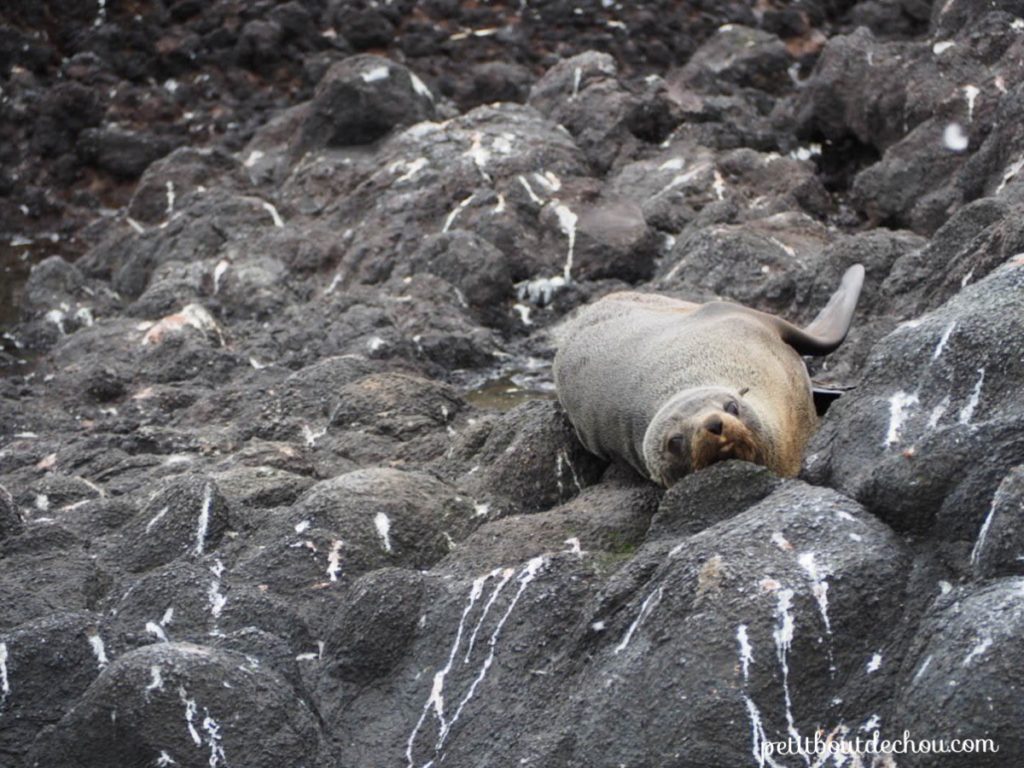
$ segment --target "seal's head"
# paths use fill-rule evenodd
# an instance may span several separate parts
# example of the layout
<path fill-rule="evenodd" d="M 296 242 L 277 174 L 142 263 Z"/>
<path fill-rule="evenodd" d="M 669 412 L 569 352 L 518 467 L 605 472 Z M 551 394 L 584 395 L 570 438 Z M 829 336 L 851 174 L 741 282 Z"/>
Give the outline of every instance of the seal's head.
<path fill-rule="evenodd" d="M 746 390 L 737 391 L 723 388 L 697 388 L 683 391 L 674 396 L 660 408 L 646 430 L 643 443 L 643 458 L 650 477 L 667 488 L 685 475 L 720 461 L 734 458 L 761 464 L 767 464 L 766 432 L 754 409 L 743 398 Z"/>

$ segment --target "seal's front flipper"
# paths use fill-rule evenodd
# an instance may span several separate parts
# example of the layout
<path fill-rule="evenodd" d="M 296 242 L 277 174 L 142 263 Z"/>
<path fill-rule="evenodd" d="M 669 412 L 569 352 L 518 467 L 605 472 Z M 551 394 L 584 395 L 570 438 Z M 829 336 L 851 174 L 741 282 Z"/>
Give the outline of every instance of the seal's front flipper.
<path fill-rule="evenodd" d="M 806 328 L 801 329 L 782 319 L 775 318 L 781 338 L 802 355 L 820 356 L 828 354 L 840 346 L 845 339 L 851 325 L 854 313 L 864 280 L 865 271 L 863 265 L 857 264 L 846 270 L 839 287 L 815 319 Z"/>

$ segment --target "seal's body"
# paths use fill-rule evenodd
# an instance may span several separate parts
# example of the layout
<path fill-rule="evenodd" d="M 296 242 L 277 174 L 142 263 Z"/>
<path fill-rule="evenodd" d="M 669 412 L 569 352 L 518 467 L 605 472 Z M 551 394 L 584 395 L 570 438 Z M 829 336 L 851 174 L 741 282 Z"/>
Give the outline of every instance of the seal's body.
<path fill-rule="evenodd" d="M 846 336 L 863 280 L 863 268 L 858 265 L 847 271 L 841 286 L 815 321 L 803 330 L 777 317 L 728 302 L 695 304 L 663 296 L 630 292 L 614 293 L 583 309 L 565 330 L 553 365 L 558 396 L 586 449 L 607 459 L 624 459 L 640 473 L 667 487 L 687 473 L 724 459 L 738 458 L 761 464 L 786 477 L 799 473 L 804 448 L 817 423 L 810 382 L 801 354 L 826 354 L 839 346 Z"/>

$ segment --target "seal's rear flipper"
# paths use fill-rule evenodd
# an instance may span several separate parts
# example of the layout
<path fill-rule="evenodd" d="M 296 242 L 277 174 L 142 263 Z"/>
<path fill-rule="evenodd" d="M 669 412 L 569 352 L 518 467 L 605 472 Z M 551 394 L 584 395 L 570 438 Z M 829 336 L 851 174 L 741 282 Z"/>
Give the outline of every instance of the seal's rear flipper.
<path fill-rule="evenodd" d="M 782 339 L 802 355 L 821 356 L 832 352 L 842 344 L 849 330 L 864 280 L 865 271 L 863 265 L 857 264 L 846 270 L 839 287 L 815 319 L 806 328 L 801 329 L 780 318 L 774 318 Z"/>

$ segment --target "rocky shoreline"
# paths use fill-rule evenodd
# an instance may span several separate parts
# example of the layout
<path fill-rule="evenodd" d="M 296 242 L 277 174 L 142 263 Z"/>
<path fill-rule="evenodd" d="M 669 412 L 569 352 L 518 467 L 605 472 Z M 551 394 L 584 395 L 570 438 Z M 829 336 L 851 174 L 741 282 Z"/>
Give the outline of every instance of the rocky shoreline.
<path fill-rule="evenodd" d="M 707 3 L 179 2 L 14 3 L 0 13 L 4 337 L 0 403 L 0 765 L 19 766 L 742 766 L 1009 766 L 1024 760 L 1024 601 L 1024 122 L 1024 6 L 1013 2 Z M 806 323 L 854 262 L 868 275 L 849 341 L 811 371 L 818 382 L 846 391 L 830 408 L 795 481 L 737 461 L 718 464 L 664 491 L 585 452 L 552 396 L 549 368 L 562 320 L 577 307 L 615 289 L 640 288 L 697 300 L 725 297 Z M 761 744 L 793 737 L 866 738 L 876 731 L 891 739 L 993 739 L 1000 752 L 811 760 L 762 756 Z"/>

